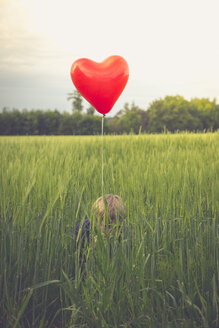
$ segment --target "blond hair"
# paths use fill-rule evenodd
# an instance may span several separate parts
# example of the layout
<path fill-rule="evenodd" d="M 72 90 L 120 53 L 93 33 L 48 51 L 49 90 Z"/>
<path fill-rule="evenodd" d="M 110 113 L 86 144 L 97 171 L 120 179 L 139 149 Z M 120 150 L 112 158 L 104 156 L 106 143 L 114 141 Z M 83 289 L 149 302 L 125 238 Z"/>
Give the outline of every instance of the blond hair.
<path fill-rule="evenodd" d="M 100 196 L 95 202 L 92 207 L 92 211 L 97 219 L 103 220 L 104 219 L 104 215 L 106 216 L 108 211 L 111 221 L 115 223 L 117 220 L 122 221 L 124 216 L 124 210 L 122 198 L 117 195 L 109 194 L 102 196 L 101 198 Z M 105 203 L 108 207 L 108 209 L 105 209 Z"/>

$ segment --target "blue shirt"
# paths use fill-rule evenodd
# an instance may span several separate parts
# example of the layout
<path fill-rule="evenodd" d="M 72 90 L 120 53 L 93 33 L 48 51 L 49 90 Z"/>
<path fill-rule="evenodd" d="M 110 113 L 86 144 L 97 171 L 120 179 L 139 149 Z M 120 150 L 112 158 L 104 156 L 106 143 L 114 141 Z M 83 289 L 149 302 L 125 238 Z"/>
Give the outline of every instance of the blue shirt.
<path fill-rule="evenodd" d="M 77 224 L 75 232 L 76 240 L 76 245 L 78 248 L 79 244 L 81 245 L 81 249 L 83 249 L 85 245 L 85 243 L 89 244 L 90 230 L 90 221 L 87 219 L 85 219 L 81 228 L 81 222 Z M 78 239 L 78 236 L 80 230 L 80 235 Z"/>

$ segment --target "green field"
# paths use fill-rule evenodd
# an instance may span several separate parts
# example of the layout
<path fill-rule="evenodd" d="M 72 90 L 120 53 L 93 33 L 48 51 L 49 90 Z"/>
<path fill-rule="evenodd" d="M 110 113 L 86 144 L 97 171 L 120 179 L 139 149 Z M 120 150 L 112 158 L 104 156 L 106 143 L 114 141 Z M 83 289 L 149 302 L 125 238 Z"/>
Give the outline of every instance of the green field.
<path fill-rule="evenodd" d="M 102 193 L 101 158 L 101 137 L 0 137 L 0 324 L 1 328 L 51 327 L 56 328 L 79 327 L 149 327 L 159 328 L 194 327 L 219 327 L 219 133 L 202 134 L 175 134 L 127 136 L 104 136 L 104 192 L 118 194 L 123 198 L 126 208 L 125 231 L 119 244 L 115 239 L 109 248 L 109 239 L 98 238 L 97 247 L 94 251 L 92 240 L 87 250 L 87 261 L 82 271 L 78 262 L 74 232 L 77 223 L 87 217 L 93 222 L 91 207 L 93 203 Z"/>

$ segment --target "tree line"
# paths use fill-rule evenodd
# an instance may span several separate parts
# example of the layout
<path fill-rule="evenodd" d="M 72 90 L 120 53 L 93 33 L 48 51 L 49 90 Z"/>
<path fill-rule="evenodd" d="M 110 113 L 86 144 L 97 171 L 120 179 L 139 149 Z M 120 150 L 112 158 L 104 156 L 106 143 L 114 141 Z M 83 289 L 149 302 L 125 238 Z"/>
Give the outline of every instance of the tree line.
<path fill-rule="evenodd" d="M 140 108 L 134 103 L 131 104 L 125 103 L 123 108 L 112 118 L 105 117 L 104 132 L 108 134 L 141 133 L 159 133 L 165 131 L 175 132 L 176 131 L 216 131 L 219 127 L 219 104 L 217 104 L 215 99 L 211 101 L 207 98 L 200 99 L 196 98 L 189 101 L 178 95 L 176 96 L 167 96 L 162 99 L 158 99 L 152 102 L 146 110 Z M 83 98 L 76 90 L 72 93 L 68 94 L 68 100 L 72 102 L 72 113 L 66 112 L 61 113 L 57 110 L 29 110 L 23 109 L 23 110 L 3 108 L 0 113 L 0 135 L 95 135 L 100 134 L 101 128 L 101 117 L 95 114 L 95 109 L 91 106 L 84 111 L 83 102 Z"/>

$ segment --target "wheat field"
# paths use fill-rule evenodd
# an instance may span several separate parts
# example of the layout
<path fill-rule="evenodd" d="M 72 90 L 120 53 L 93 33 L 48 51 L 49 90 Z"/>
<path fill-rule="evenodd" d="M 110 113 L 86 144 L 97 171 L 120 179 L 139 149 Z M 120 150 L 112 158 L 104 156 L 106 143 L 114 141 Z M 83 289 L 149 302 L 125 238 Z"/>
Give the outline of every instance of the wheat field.
<path fill-rule="evenodd" d="M 87 260 L 82 267 L 78 260 L 78 252 L 75 246 L 75 225 L 87 217 L 93 222 L 91 210 L 92 204 L 102 194 L 102 177 L 101 173 L 102 141 L 101 136 L 83 137 L 0 137 L 0 168 L 0 327 L 7 328 L 46 327 L 51 328 L 84 327 L 174 327 L 219 327 L 219 133 L 103 136 L 104 192 L 121 195 L 125 205 L 125 231 L 120 242 L 99 236 L 96 250 L 92 243 L 94 224 L 92 224 L 91 241 L 85 249 Z"/>

